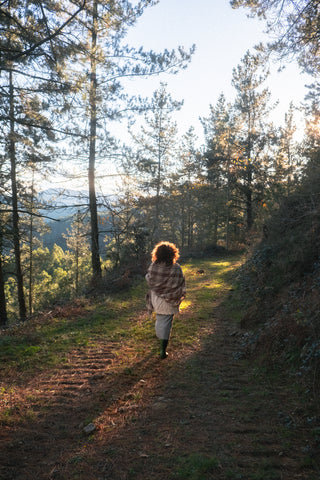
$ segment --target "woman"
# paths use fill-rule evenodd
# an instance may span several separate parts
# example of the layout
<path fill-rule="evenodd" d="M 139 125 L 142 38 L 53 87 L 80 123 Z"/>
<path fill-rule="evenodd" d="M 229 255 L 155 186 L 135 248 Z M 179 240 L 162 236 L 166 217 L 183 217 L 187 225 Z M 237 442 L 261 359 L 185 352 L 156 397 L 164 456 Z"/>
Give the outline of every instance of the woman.
<path fill-rule="evenodd" d="M 157 244 L 154 248 L 151 255 L 152 262 L 147 271 L 146 278 L 149 287 L 149 291 L 147 295 L 147 305 L 149 312 L 156 311 L 156 317 L 155 329 L 157 337 L 161 340 L 161 348 L 160 357 L 164 360 L 167 356 L 166 349 L 168 344 L 173 320 L 173 315 L 179 312 L 179 305 L 186 294 L 185 279 L 181 268 L 177 261 L 179 258 L 179 249 L 172 243 L 163 241 Z"/>

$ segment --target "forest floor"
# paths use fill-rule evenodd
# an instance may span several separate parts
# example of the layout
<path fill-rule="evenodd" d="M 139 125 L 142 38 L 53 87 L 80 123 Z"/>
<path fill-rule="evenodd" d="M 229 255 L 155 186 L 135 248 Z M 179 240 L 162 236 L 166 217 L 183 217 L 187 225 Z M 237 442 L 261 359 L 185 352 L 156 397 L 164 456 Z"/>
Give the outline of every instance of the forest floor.
<path fill-rule="evenodd" d="M 320 476 L 317 436 L 310 426 L 310 419 L 314 413 L 311 405 L 305 403 L 302 388 L 281 372 L 270 374 L 240 353 L 246 333 L 240 330 L 235 315 L 231 315 L 229 299 L 233 292 L 232 275 L 239 263 L 239 258 L 191 262 L 185 267 L 188 289 L 188 298 L 181 313 L 175 321 L 166 360 L 159 360 L 158 344 L 153 331 L 153 320 L 146 315 L 141 298 L 136 305 L 132 299 L 118 311 L 109 299 L 99 300 L 99 307 L 85 302 L 76 306 L 58 310 L 26 327 L 2 334 L 2 346 L 12 345 L 1 358 L 0 417 L 0 480 L 171 480 L 176 479 L 207 480 L 319 480 Z M 113 334 L 105 332 L 102 320 L 107 306 L 116 313 L 112 323 Z M 18 365 L 11 354 L 14 349 L 16 355 L 23 331 L 25 357 Z M 44 342 L 44 322 L 51 325 L 50 335 Z M 85 330 L 86 341 L 79 337 L 79 327 Z M 55 345 L 55 357 L 53 361 L 52 349 Z M 65 346 L 58 343 L 64 339 Z"/>

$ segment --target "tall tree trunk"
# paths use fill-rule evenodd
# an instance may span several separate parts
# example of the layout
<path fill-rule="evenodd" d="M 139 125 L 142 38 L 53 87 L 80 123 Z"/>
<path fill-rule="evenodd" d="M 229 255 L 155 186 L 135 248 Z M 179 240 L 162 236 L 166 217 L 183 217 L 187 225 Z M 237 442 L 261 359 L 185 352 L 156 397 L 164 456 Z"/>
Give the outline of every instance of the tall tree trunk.
<path fill-rule="evenodd" d="M 185 228 L 186 222 L 185 200 L 184 187 L 183 187 L 181 192 L 181 207 L 180 211 L 181 223 L 181 231 L 180 240 L 181 248 L 183 249 L 185 246 L 185 234 L 186 226 Z"/>
<path fill-rule="evenodd" d="M 10 119 L 9 153 L 11 165 L 11 178 L 12 200 L 12 225 L 15 259 L 19 309 L 20 320 L 25 321 L 26 319 L 26 310 L 21 263 L 20 238 L 19 224 L 18 203 L 17 183 L 16 174 L 16 161 L 15 138 L 14 100 L 13 79 L 12 70 L 9 71 L 9 81 Z"/>
<path fill-rule="evenodd" d="M 253 219 L 252 198 L 252 166 L 248 164 L 248 174 L 247 178 L 246 195 L 246 217 L 247 229 L 249 232 L 252 228 L 253 224 Z"/>
<path fill-rule="evenodd" d="M 33 312 L 33 222 L 34 200 L 34 166 L 32 169 L 32 180 L 31 193 L 30 216 L 30 220 L 29 243 L 29 296 L 28 300 L 29 306 L 29 315 L 31 316 Z"/>
<path fill-rule="evenodd" d="M 161 202 L 160 196 L 162 184 L 161 180 L 162 172 L 162 142 L 163 142 L 162 138 L 163 134 L 162 123 L 162 110 L 160 113 L 159 123 L 158 142 L 158 156 L 157 173 L 156 194 L 155 217 L 154 221 L 153 236 L 153 242 L 155 243 L 160 240 L 159 236 L 160 228 L 160 200 Z M 160 105 L 161 109 L 164 105 Z"/>
<path fill-rule="evenodd" d="M 0 325 L 4 325 L 6 324 L 8 320 L 6 307 L 5 286 L 3 271 L 2 253 L 3 247 L 3 243 L 2 218 L 0 221 L 0 276 Z"/>
<path fill-rule="evenodd" d="M 75 257 L 76 263 L 75 268 L 76 266 L 75 279 L 75 284 L 76 294 L 78 294 L 79 290 L 79 251 L 80 233 L 81 235 L 80 228 L 80 220 L 81 222 L 80 214 L 80 210 L 78 210 L 77 219 L 76 230 L 77 228 L 77 237 L 76 244 Z"/>
<path fill-rule="evenodd" d="M 246 212 L 247 230 L 249 233 L 252 228 L 253 224 L 252 194 L 253 186 L 252 187 L 253 179 L 253 169 L 251 156 L 252 154 L 252 127 L 253 121 L 251 111 L 248 114 L 248 144 L 247 149 L 248 147 L 247 162 L 247 174 L 246 197 Z"/>
<path fill-rule="evenodd" d="M 229 250 L 230 240 L 230 207 L 229 203 L 230 199 L 230 186 L 229 171 L 228 174 L 227 184 L 226 199 L 226 206 L 227 204 L 226 211 L 226 248 L 227 252 Z"/>
<path fill-rule="evenodd" d="M 92 268 L 93 278 L 94 282 L 98 281 L 102 275 L 100 258 L 99 245 L 98 215 L 97 210 L 97 203 L 95 185 L 95 170 L 96 148 L 97 114 L 97 88 L 96 69 L 97 61 L 96 57 L 97 53 L 97 27 L 98 21 L 97 0 L 93 0 L 93 11 L 92 15 L 93 19 L 91 42 L 91 61 L 90 84 L 90 136 L 89 159 L 88 177 L 89 187 L 89 203 L 91 223 L 91 248 Z"/>
<path fill-rule="evenodd" d="M 4 325 L 7 323 L 8 317 L 7 319 L 6 302 L 4 286 L 3 270 L 2 265 L 2 255 L 0 251 L 0 325 Z"/>
<path fill-rule="evenodd" d="M 218 209 L 216 209 L 214 217 L 213 234 L 213 244 L 216 245 L 217 245 L 218 240 L 218 236 L 219 218 L 219 213 Z"/>
<path fill-rule="evenodd" d="M 160 143 L 161 141 L 160 137 L 160 133 L 159 135 L 159 145 L 158 158 L 157 177 L 156 194 L 155 215 L 154 221 L 153 236 L 153 242 L 155 243 L 159 241 L 159 233 L 160 211 L 160 201 L 161 179 L 161 148 Z"/>
<path fill-rule="evenodd" d="M 189 250 L 193 245 L 192 244 L 192 220 L 191 203 L 191 199 L 190 182 L 188 182 L 187 201 L 187 241 Z"/>
<path fill-rule="evenodd" d="M 228 128 L 228 137 L 227 158 L 227 174 L 226 195 L 226 207 L 227 205 L 226 212 L 226 248 L 227 252 L 229 250 L 230 242 L 230 202 L 231 180 L 230 170 L 231 156 L 231 149 L 230 134 L 231 136 L 230 128 Z"/>

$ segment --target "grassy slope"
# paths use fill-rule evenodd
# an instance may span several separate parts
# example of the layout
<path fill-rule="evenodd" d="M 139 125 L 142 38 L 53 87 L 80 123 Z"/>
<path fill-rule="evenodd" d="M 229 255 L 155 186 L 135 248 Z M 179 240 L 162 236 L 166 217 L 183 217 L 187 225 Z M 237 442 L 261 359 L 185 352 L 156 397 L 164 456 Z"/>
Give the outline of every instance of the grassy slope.
<path fill-rule="evenodd" d="M 175 319 L 168 363 L 158 361 L 158 344 L 154 334 L 154 318 L 149 318 L 144 309 L 145 281 L 139 281 L 131 290 L 91 301 L 83 299 L 69 307 L 61 308 L 27 324 L 2 332 L 0 339 L 0 414 L 1 434 L 0 441 L 5 457 L 0 476 L 6 479 L 56 478 L 65 480 L 98 478 L 93 468 L 113 469 L 114 473 L 106 477 L 116 480 L 120 478 L 137 479 L 147 478 L 162 479 L 167 468 L 166 478 L 271 480 L 280 478 L 277 453 L 298 441 L 296 431 L 274 424 L 275 437 L 281 440 L 280 446 L 272 439 L 276 446 L 275 459 L 268 459 L 271 448 L 251 446 L 264 442 L 271 433 L 268 426 L 259 425 L 259 410 L 262 404 L 262 419 L 271 415 L 278 404 L 270 395 L 279 395 L 282 410 L 286 410 L 287 401 L 299 408 L 296 398 L 300 396 L 291 380 L 284 383 L 285 378 L 279 374 L 276 378 L 257 376 L 257 371 L 244 360 L 234 367 L 231 348 L 234 340 L 238 349 L 241 338 L 237 328 L 242 317 L 241 304 L 234 282 L 234 274 L 242 259 L 234 258 L 194 260 L 183 265 L 188 287 L 188 295 L 182 306 L 182 314 Z M 171 440 L 166 440 L 166 452 L 159 466 L 158 438 L 162 428 L 158 418 L 145 417 L 150 400 L 163 418 L 162 390 L 167 377 L 177 399 L 175 410 L 167 411 L 167 425 L 172 424 Z M 298 450 L 302 458 L 294 461 L 301 467 L 296 478 L 315 479 L 312 457 Z M 139 435 L 144 432 L 152 454 L 140 453 L 138 460 L 134 453 L 138 437 L 131 430 L 136 425 Z M 78 429 L 92 421 L 98 428 L 98 434 L 85 438 Z M 201 405 L 199 416 L 184 417 L 187 403 Z M 222 332 L 216 336 L 215 331 L 218 315 L 223 317 Z M 208 410 L 217 408 L 213 426 L 209 424 Z M 216 338 L 214 347 L 207 351 L 206 343 L 209 338 Z M 237 431 L 241 437 L 243 452 L 238 452 Z M 222 450 L 214 455 L 209 452 L 218 446 Z M 223 331 L 226 317 L 228 332 Z M 149 464 L 147 473 L 145 462 L 146 457 Z M 106 454 L 112 463 L 106 463 Z M 248 371 L 252 379 L 248 384 Z M 147 438 L 149 427 L 152 434 Z M 172 441 L 176 446 L 173 454 Z"/>
<path fill-rule="evenodd" d="M 103 337 L 114 343 L 121 345 L 125 343 L 139 350 L 152 345 L 154 336 L 153 325 L 154 320 L 143 313 L 145 306 L 146 285 L 144 280 L 140 280 L 129 291 L 125 291 L 96 300 L 80 299 L 67 307 L 59 307 L 51 312 L 25 324 L 2 331 L 0 338 L 0 364 L 2 378 L 27 378 L 38 372 L 66 362 L 69 354 L 74 348 L 90 349 Z M 188 296 L 181 306 L 182 312 L 188 312 L 189 319 L 187 326 L 177 320 L 175 326 L 181 346 L 191 343 L 199 334 L 202 320 L 207 320 L 211 313 L 211 302 L 225 290 L 230 288 L 230 279 L 227 273 L 234 268 L 234 259 L 193 261 L 183 266 L 188 284 Z M 205 269 L 206 274 L 196 274 L 197 270 Z M 196 319 L 189 314 L 196 309 L 197 313 Z M 133 312 L 138 312 L 137 317 Z"/>

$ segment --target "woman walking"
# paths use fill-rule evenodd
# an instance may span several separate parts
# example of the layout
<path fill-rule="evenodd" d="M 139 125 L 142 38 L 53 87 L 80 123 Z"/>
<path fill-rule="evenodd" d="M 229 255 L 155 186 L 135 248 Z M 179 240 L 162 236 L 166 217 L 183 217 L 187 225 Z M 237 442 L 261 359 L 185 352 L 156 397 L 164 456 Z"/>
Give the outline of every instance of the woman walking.
<path fill-rule="evenodd" d="M 146 278 L 149 287 L 149 291 L 147 295 L 147 305 L 149 313 L 155 310 L 156 316 L 156 321 L 155 326 L 156 336 L 161 340 L 161 348 L 160 357 L 164 360 L 167 356 L 166 349 L 168 344 L 173 320 L 173 315 L 179 312 L 179 306 L 186 294 L 185 278 L 181 268 L 177 261 L 179 258 L 179 249 L 172 243 L 163 241 L 157 244 L 154 248 L 151 255 L 152 262 L 147 271 Z"/>

